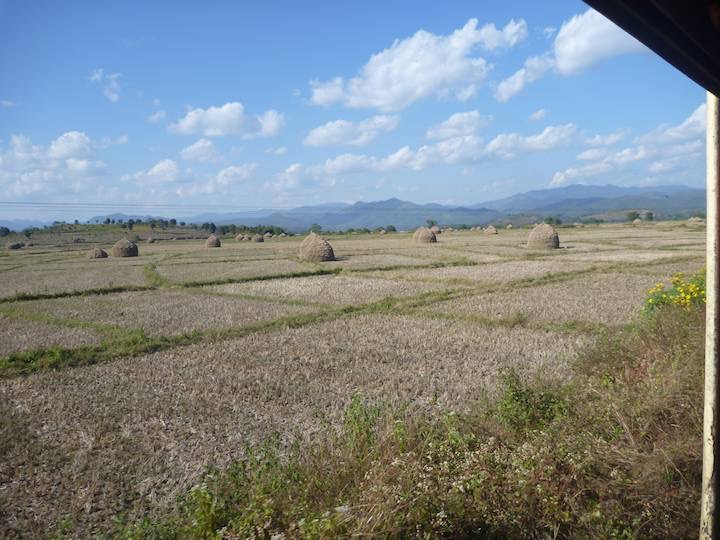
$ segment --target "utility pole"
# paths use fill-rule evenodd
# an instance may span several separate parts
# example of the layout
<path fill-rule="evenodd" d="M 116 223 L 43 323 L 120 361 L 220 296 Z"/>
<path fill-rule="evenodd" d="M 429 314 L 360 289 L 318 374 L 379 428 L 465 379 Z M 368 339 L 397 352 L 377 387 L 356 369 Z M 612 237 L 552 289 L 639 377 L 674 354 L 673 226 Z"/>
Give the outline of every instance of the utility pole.
<path fill-rule="evenodd" d="M 720 232 L 720 217 L 718 213 L 720 191 L 717 186 L 720 179 L 720 110 L 717 96 L 707 91 L 707 127 L 706 142 L 707 148 L 706 165 L 707 209 L 706 266 L 706 320 L 703 453 L 703 468 L 700 536 L 701 540 L 720 539 L 720 470 L 720 444 L 717 439 L 720 434 L 720 404 L 718 400 L 720 392 L 720 309 L 718 305 L 720 301 L 720 260 L 718 256 Z"/>

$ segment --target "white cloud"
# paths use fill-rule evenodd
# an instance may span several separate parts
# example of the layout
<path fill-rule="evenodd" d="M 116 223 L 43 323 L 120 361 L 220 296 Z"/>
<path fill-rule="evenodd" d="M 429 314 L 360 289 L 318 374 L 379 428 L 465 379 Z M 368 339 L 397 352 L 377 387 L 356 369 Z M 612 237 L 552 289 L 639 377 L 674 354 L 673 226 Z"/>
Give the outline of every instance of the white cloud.
<path fill-rule="evenodd" d="M 600 159 L 604 157 L 608 154 L 608 150 L 606 148 L 600 147 L 598 148 L 591 148 L 584 151 L 577 155 L 576 159 L 580 160 L 589 161 L 596 160 Z"/>
<path fill-rule="evenodd" d="M 576 156 L 579 160 L 592 161 L 586 165 L 569 167 L 563 171 L 556 172 L 550 182 L 551 186 L 563 185 L 580 178 L 595 178 L 613 172 L 613 182 L 618 178 L 618 174 L 625 172 L 636 176 L 639 170 L 645 170 L 654 175 L 660 175 L 675 171 L 680 168 L 690 169 L 693 167 L 702 168 L 705 126 L 705 104 L 701 104 L 683 121 L 676 125 L 663 125 L 636 139 L 633 145 L 610 153 L 607 147 L 620 141 L 626 136 L 628 130 L 620 130 L 604 136 L 598 135 L 585 142 L 593 147 Z"/>
<path fill-rule="evenodd" d="M 276 193 L 284 193 L 299 186 L 301 178 L 305 172 L 303 166 L 298 163 L 294 163 L 281 172 L 275 175 L 275 179 L 273 182 L 266 184 L 266 188 L 268 188 Z"/>
<path fill-rule="evenodd" d="M 398 116 L 378 115 L 356 123 L 344 120 L 336 120 L 315 128 L 310 131 L 303 141 L 304 145 L 315 146 L 347 145 L 356 146 L 364 146 L 373 140 L 382 132 L 394 131 L 400 122 Z"/>
<path fill-rule="evenodd" d="M 543 108 L 542 108 L 535 111 L 529 116 L 529 120 L 535 122 L 533 121 L 538 121 L 543 119 L 545 118 L 547 114 L 547 110 Z"/>
<path fill-rule="evenodd" d="M 463 112 L 452 114 L 448 119 L 428 129 L 425 136 L 429 139 L 446 139 L 466 135 L 471 135 L 477 132 L 481 128 L 487 125 L 490 121 L 490 117 L 484 117 L 476 110 Z"/>
<path fill-rule="evenodd" d="M 266 149 L 265 153 L 278 156 L 285 155 L 288 151 L 287 147 L 282 146 L 284 147 L 274 147 Z"/>
<path fill-rule="evenodd" d="M 522 68 L 499 84 L 495 96 L 498 101 L 505 102 L 518 93 L 528 84 L 539 79 L 552 69 L 562 76 L 575 75 L 607 59 L 626 54 L 648 52 L 646 47 L 595 10 L 590 9 L 564 22 L 554 40 L 552 50 L 542 55 L 528 58 Z"/>
<path fill-rule="evenodd" d="M 166 183 L 173 183 L 182 179 L 186 176 L 188 171 L 183 172 L 176 162 L 170 159 L 163 159 L 148 169 L 139 171 L 131 176 L 124 176 L 123 179 L 133 179 L 137 181 L 144 181 Z"/>
<path fill-rule="evenodd" d="M 54 158 L 63 159 L 71 157 L 81 157 L 89 154 L 92 146 L 92 141 L 84 132 L 72 131 L 64 134 L 52 141 L 48 153 L 49 157 Z"/>
<path fill-rule="evenodd" d="M 586 140 L 585 144 L 590 147 L 609 146 L 616 144 L 625 138 L 628 133 L 628 129 L 620 129 L 605 135 L 598 134 Z"/>
<path fill-rule="evenodd" d="M 546 38 L 550 39 L 555 33 L 557 29 L 554 27 L 548 26 L 543 29 L 543 34 Z"/>
<path fill-rule="evenodd" d="M 10 108 L 17 107 L 19 103 L 10 100 L 2 99 L 4 100 L 0 100 L 0 106 L 4 108 Z"/>
<path fill-rule="evenodd" d="M 179 152 L 180 158 L 187 161 L 206 162 L 217 162 L 221 157 L 211 140 L 203 138 L 183 149 Z"/>
<path fill-rule="evenodd" d="M 238 102 L 231 102 L 218 107 L 213 106 L 206 109 L 197 108 L 189 111 L 184 117 L 168 127 L 171 132 L 185 135 L 198 134 L 208 137 L 214 137 L 232 135 L 238 135 L 246 139 L 258 137 L 267 137 L 277 135 L 284 123 L 284 118 L 282 114 L 274 110 L 269 110 L 261 115 L 251 116 L 247 115 L 242 104 Z"/>
<path fill-rule="evenodd" d="M 487 145 L 486 152 L 504 159 L 510 159 L 522 152 L 533 151 L 541 151 L 553 149 L 567 144 L 571 142 L 576 132 L 576 127 L 572 124 L 566 124 L 557 126 L 548 126 L 540 134 L 529 136 L 522 136 L 516 133 L 502 134 L 498 135 Z"/>
<path fill-rule="evenodd" d="M 121 90 L 119 81 L 122 76 L 121 73 L 106 74 L 103 68 L 99 68 L 94 70 L 92 74 L 88 77 L 90 81 L 103 85 L 102 86 L 103 95 L 111 102 L 117 102 L 120 98 L 120 92 Z"/>
<path fill-rule="evenodd" d="M 568 21 L 564 22 L 555 39 L 554 46 L 555 66 L 557 71 L 563 75 L 576 74 L 606 59 L 629 53 L 648 52 L 647 48 L 638 41 L 605 17 L 593 9 L 589 9 L 585 13 L 575 16 Z"/>
<path fill-rule="evenodd" d="M 152 124 L 156 124 L 165 119 L 166 115 L 166 111 L 162 110 L 160 110 L 152 114 L 147 117 L 147 122 Z"/>
<path fill-rule="evenodd" d="M 244 181 L 250 178 L 258 167 L 257 163 L 249 163 L 251 164 L 235 165 L 227 167 L 219 171 L 215 179 L 218 185 L 223 186 L 228 186 L 235 183 Z"/>
<path fill-rule="evenodd" d="M 39 145 L 34 145 L 28 137 L 21 135 L 12 135 L 8 145 L 5 149 L 0 147 L 0 191 L 10 198 L 39 194 L 45 195 L 74 193 L 92 188 L 98 177 L 104 174 L 106 167 L 104 163 L 94 157 L 93 152 L 97 146 L 85 133 L 72 131 L 59 136 L 46 147 Z"/>
<path fill-rule="evenodd" d="M 476 93 L 478 85 L 485 79 L 489 66 L 484 58 L 472 55 L 477 47 L 490 51 L 514 46 L 527 37 L 527 26 L 524 20 L 517 21 L 511 20 L 501 31 L 491 24 L 478 28 L 476 19 L 471 19 L 461 28 L 448 35 L 437 35 L 420 29 L 411 37 L 395 41 L 391 47 L 373 55 L 361 70 L 359 75 L 347 81 L 339 76 L 324 82 L 311 80 L 312 102 L 319 105 L 338 103 L 354 108 L 375 108 L 384 112 L 400 110 L 419 100 L 434 96 L 443 97 L 453 95 L 461 101 L 469 99 Z"/>

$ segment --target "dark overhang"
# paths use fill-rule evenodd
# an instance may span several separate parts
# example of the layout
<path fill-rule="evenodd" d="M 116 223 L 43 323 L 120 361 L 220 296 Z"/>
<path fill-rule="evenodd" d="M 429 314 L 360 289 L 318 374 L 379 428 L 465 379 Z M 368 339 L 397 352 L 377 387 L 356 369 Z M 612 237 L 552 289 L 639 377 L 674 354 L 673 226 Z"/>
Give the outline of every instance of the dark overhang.
<path fill-rule="evenodd" d="M 717 96 L 720 96 L 720 0 L 584 0 L 585 2 L 639 40 L 697 83 Z"/>

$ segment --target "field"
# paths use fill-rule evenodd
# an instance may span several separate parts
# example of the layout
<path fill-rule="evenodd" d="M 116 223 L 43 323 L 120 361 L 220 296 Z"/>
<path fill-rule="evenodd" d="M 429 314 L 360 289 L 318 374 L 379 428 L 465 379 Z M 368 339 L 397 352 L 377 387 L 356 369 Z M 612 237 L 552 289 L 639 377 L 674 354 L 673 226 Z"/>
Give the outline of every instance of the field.
<path fill-rule="evenodd" d="M 201 240 L 163 240 L 141 245 L 139 258 L 86 260 L 87 245 L 41 243 L 0 257 L 0 537 L 46 538 L 64 522 L 84 536 L 108 531 L 117 515 L 129 521 L 164 511 L 212 465 L 223 466 L 276 434 L 285 446 L 337 424 L 354 395 L 360 394 L 374 402 L 412 409 L 464 410 L 472 403 L 496 391 L 499 373 L 512 366 L 524 377 L 537 373 L 561 381 L 568 376 L 567 367 L 578 348 L 635 317 L 650 286 L 674 272 L 694 272 L 704 265 L 704 229 L 671 222 L 638 226 L 608 225 L 559 229 L 561 249 L 549 252 L 528 251 L 524 246 L 528 229 L 502 230 L 496 237 L 468 231 L 441 234 L 437 244 L 413 244 L 409 234 L 327 236 L 339 260 L 316 265 L 298 261 L 299 237 L 273 238 L 262 244 L 224 239 L 221 249 L 206 249 Z"/>

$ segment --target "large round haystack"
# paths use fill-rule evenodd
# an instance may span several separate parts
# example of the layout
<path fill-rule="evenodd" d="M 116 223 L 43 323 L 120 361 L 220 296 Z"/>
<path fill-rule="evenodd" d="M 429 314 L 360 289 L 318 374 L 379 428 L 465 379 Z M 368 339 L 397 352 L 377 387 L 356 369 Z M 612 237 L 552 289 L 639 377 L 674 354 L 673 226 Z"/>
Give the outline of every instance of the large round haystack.
<path fill-rule="evenodd" d="M 245 235 L 241 233 L 235 237 L 235 240 L 239 242 L 245 240 Z"/>
<path fill-rule="evenodd" d="M 513 226 L 510 222 L 506 227 L 506 229 L 513 229 Z"/>
<path fill-rule="evenodd" d="M 90 259 L 94 259 L 107 258 L 108 256 L 107 252 L 105 250 L 96 247 L 88 253 L 88 258 Z"/>
<path fill-rule="evenodd" d="M 640 218 L 636 218 L 631 222 L 635 225 L 637 225 L 642 224 L 642 220 Z"/>
<path fill-rule="evenodd" d="M 112 251 L 112 257 L 133 257 L 138 256 L 138 249 L 137 245 L 133 242 L 126 239 L 121 239 L 113 246 Z"/>
<path fill-rule="evenodd" d="M 536 226 L 531 232 L 528 238 L 527 248 L 531 249 L 554 249 L 559 248 L 559 238 L 557 233 L 551 225 L 542 223 Z"/>
<path fill-rule="evenodd" d="M 485 235 L 497 235 L 498 233 L 497 229 L 492 225 L 488 225 L 483 231 Z"/>
<path fill-rule="evenodd" d="M 384 229 L 380 229 L 377 234 L 384 235 L 386 234 L 386 230 Z"/>
<path fill-rule="evenodd" d="M 415 232 L 413 236 L 413 241 L 421 243 L 433 243 L 438 241 L 435 234 L 432 230 L 425 227 L 419 227 Z"/>
<path fill-rule="evenodd" d="M 283 232 L 284 233 L 280 233 L 279 236 L 280 238 L 284 238 L 287 237 L 287 234 Z"/>
<path fill-rule="evenodd" d="M 300 246 L 300 258 L 302 261 L 315 262 L 334 261 L 335 259 L 333 248 L 331 246 L 326 240 L 313 232 L 311 232 L 303 241 Z"/>
<path fill-rule="evenodd" d="M 221 243 L 219 239 L 214 235 L 210 235 L 207 239 L 205 243 L 205 247 L 208 248 L 217 248 L 221 247 Z"/>
<path fill-rule="evenodd" d="M 264 242 L 265 240 L 263 236 L 259 234 L 257 234 L 252 237 L 252 241 L 255 242 Z"/>
<path fill-rule="evenodd" d="M 442 233 L 442 231 L 439 226 L 435 225 L 433 225 L 430 229 L 431 232 L 436 235 Z"/>
<path fill-rule="evenodd" d="M 10 250 L 16 250 L 21 249 L 25 247 L 25 243 L 21 242 L 13 242 L 7 244 L 7 249 Z"/>

